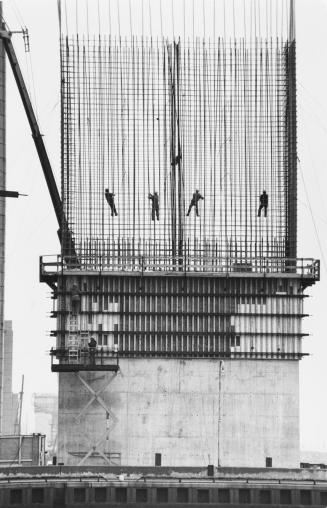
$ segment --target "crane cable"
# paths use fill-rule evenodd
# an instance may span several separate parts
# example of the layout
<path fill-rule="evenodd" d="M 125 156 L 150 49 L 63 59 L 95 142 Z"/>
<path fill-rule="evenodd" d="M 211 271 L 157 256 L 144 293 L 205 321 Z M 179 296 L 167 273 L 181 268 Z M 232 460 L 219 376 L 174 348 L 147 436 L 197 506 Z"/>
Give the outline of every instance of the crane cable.
<path fill-rule="evenodd" d="M 320 239 L 318 230 L 314 216 L 310 201 L 308 192 L 303 173 L 300 159 L 297 156 L 297 158 L 299 165 L 302 180 L 305 192 L 307 202 L 311 217 L 314 228 L 316 238 L 319 248 L 323 262 L 326 271 L 327 273 L 327 264 L 326 260 L 322 246 Z"/>
<path fill-rule="evenodd" d="M 39 118 L 36 97 L 36 92 L 32 61 L 30 51 L 25 49 L 25 61 L 27 78 L 29 94 L 31 96 L 33 96 L 34 110 L 37 121 L 39 122 Z M 24 39 L 28 36 L 27 28 L 22 15 L 15 1 L 16 0 L 12 0 L 12 4 L 11 6 L 23 33 Z M 2 21 L 5 25 L 5 21 L 2 15 Z M 27 58 L 27 52 L 30 53 Z"/>
<path fill-rule="evenodd" d="M 57 0 L 58 19 L 59 25 L 59 30 L 61 36 L 62 30 L 62 21 L 61 4 L 61 0 Z"/>
<path fill-rule="evenodd" d="M 149 1 L 148 6 L 149 15 L 149 19 L 150 35 L 152 41 L 152 16 L 151 5 L 150 0 Z"/>
<path fill-rule="evenodd" d="M 133 28 L 132 17 L 132 13 L 131 0 L 129 0 L 129 15 L 130 31 L 131 39 L 132 41 L 133 33 Z"/>
<path fill-rule="evenodd" d="M 160 19 L 161 35 L 162 40 L 163 38 L 163 26 L 162 9 L 162 0 L 160 0 L 160 5 L 159 3 L 160 11 Z M 142 1 L 143 3 L 143 0 Z"/>

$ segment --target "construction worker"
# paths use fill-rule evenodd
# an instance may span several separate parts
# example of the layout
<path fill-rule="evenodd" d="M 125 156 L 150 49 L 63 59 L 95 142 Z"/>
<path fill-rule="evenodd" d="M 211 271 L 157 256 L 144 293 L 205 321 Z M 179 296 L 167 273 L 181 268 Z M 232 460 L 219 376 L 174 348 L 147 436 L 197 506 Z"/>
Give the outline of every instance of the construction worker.
<path fill-rule="evenodd" d="M 260 218 L 262 209 L 264 209 L 264 216 L 267 217 L 268 198 L 268 195 L 264 189 L 263 192 L 260 196 L 260 205 L 258 211 L 258 218 L 259 216 Z"/>
<path fill-rule="evenodd" d="M 91 336 L 90 343 L 89 341 L 88 345 L 90 349 L 92 348 L 96 348 L 97 344 L 96 340 L 92 337 Z"/>
<path fill-rule="evenodd" d="M 157 192 L 153 192 L 155 193 L 153 195 L 149 193 L 148 197 L 152 202 L 152 221 L 154 221 L 156 216 L 156 218 L 159 222 L 159 197 Z"/>
<path fill-rule="evenodd" d="M 172 162 L 171 165 L 172 166 L 174 166 L 180 163 L 182 159 L 182 155 L 180 154 L 178 154 L 178 155 L 174 157 Z"/>
<path fill-rule="evenodd" d="M 114 198 L 115 194 L 111 192 L 110 193 L 108 189 L 105 189 L 105 196 L 109 206 L 110 206 L 111 212 L 111 216 L 117 216 L 118 214 L 115 205 Z"/>
<path fill-rule="evenodd" d="M 72 312 L 73 314 L 77 314 L 79 312 L 80 304 L 80 292 L 76 283 L 74 283 L 71 289 L 71 302 Z"/>
<path fill-rule="evenodd" d="M 95 355 L 97 343 L 95 339 L 92 336 L 88 344 L 89 348 L 90 362 L 93 366 L 95 363 Z"/>
<path fill-rule="evenodd" d="M 197 191 L 193 194 L 192 198 L 187 214 L 188 217 L 190 213 L 193 206 L 194 207 L 195 207 L 196 216 L 199 216 L 198 209 L 198 202 L 201 198 L 203 201 L 204 197 L 199 193 L 199 190 L 195 190 Z"/>

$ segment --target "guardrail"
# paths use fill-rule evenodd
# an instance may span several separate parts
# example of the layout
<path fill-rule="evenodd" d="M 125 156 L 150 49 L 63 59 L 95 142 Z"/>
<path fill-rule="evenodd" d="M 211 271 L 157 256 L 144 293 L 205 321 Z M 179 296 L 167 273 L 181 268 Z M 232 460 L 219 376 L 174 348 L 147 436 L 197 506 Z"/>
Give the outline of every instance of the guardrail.
<path fill-rule="evenodd" d="M 103 367 L 101 370 L 119 370 L 119 359 L 117 351 L 111 351 L 101 348 L 86 348 L 70 347 L 68 348 L 60 348 L 56 349 L 52 348 L 50 351 L 51 359 L 51 367 L 52 371 L 67 370 L 97 370 Z"/>
<path fill-rule="evenodd" d="M 72 257 L 63 259 L 61 255 L 40 257 L 40 281 L 50 276 L 57 275 L 66 271 L 91 271 L 136 273 L 141 274 L 155 272 L 188 273 L 200 273 L 233 274 L 239 273 L 268 274 L 292 274 L 317 281 L 320 280 L 320 261 L 309 258 L 261 258 L 206 256 L 194 256 L 172 257 L 167 255 L 154 257 L 154 256 L 129 255 L 123 256 L 115 255 L 111 257 L 105 256 L 79 256 L 78 263 Z"/>

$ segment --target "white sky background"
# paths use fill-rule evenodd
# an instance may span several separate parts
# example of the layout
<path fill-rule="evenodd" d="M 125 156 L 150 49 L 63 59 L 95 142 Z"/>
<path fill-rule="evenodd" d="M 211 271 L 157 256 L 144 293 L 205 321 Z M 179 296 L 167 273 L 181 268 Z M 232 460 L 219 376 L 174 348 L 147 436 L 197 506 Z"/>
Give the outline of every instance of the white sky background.
<path fill-rule="evenodd" d="M 327 46 L 326 42 L 327 0 L 296 0 L 298 105 L 298 152 L 309 198 L 308 204 L 299 167 L 298 222 L 298 256 L 320 258 L 322 262 L 322 281 L 307 292 L 312 297 L 305 300 L 305 312 L 311 315 L 304 322 L 304 330 L 312 334 L 304 342 L 304 349 L 312 355 L 300 362 L 301 416 L 301 448 L 327 452 L 327 405 L 324 400 L 325 388 L 327 384 L 327 346 L 325 336 L 325 307 L 327 288 L 327 274 L 322 257 L 327 258 L 327 238 L 325 232 L 327 225 L 327 153 L 326 149 L 327 133 Z M 17 190 L 30 196 L 7 200 L 5 318 L 13 320 L 14 338 L 14 390 L 20 389 L 21 375 L 25 373 L 26 399 L 23 430 L 33 431 L 29 400 L 32 392 L 57 392 L 56 374 L 51 373 L 48 352 L 56 340 L 49 337 L 49 331 L 55 327 L 55 321 L 48 318 L 52 306 L 51 293 L 47 286 L 39 283 L 38 264 L 40 254 L 59 254 L 59 245 L 56 234 L 57 224 L 25 114 L 8 64 L 7 71 L 7 190 Z M 25 54 L 21 35 L 13 35 L 13 42 L 26 80 L 29 85 L 58 183 L 60 178 L 60 98 L 57 0 L 4 0 L 5 18 L 11 30 L 20 29 L 21 22 L 29 28 L 31 53 Z M 206 35 L 213 35 L 212 9 L 213 0 L 195 0 L 196 8 L 201 13 L 195 17 L 199 24 L 194 31 L 203 34 L 202 5 L 206 10 Z M 127 0 L 120 0 L 120 12 L 121 32 L 130 35 L 130 18 Z M 171 0 L 162 0 L 163 28 L 165 33 L 172 32 Z M 183 18 L 178 19 L 178 11 L 183 12 L 183 0 L 175 0 L 174 33 L 183 36 L 184 27 Z M 141 33 L 142 17 L 138 8 L 134 9 L 139 0 L 131 0 L 133 32 Z M 160 35 L 160 17 L 154 15 L 158 0 L 151 0 L 153 19 L 152 31 Z M 244 26 L 240 0 L 235 0 L 235 15 L 238 30 Z M 111 0 L 112 32 L 118 33 L 116 0 Z M 149 17 L 148 0 L 144 0 L 144 33 L 149 31 Z M 193 34 L 192 15 L 186 14 L 186 33 Z M 221 17 L 216 9 L 216 36 L 220 32 Z M 310 211 L 311 206 L 322 250 L 320 249 Z M 193 0 L 185 0 L 186 13 L 192 9 Z M 79 29 L 86 21 L 80 8 Z M 97 9 L 98 0 L 90 0 L 88 4 Z M 84 0 L 78 0 L 79 7 L 85 5 Z M 34 88 L 30 71 L 32 61 Z M 103 19 L 100 27 L 105 34 Z"/>

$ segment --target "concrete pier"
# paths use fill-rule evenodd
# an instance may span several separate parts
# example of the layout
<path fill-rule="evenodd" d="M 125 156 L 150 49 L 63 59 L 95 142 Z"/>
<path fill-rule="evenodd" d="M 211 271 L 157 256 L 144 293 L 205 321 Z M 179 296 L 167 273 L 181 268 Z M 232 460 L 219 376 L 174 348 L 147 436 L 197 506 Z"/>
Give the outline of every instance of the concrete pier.
<path fill-rule="evenodd" d="M 120 373 L 101 372 L 59 373 L 59 461 L 68 464 L 102 464 L 109 463 L 134 466 L 155 466 L 156 454 L 160 454 L 161 466 L 204 466 L 208 464 L 241 467 L 265 467 L 267 457 L 271 457 L 273 467 L 299 468 L 299 418 L 298 361 L 242 360 L 224 360 L 222 369 L 220 360 L 126 359 L 120 361 Z M 86 384 L 99 396 L 96 400 Z"/>

